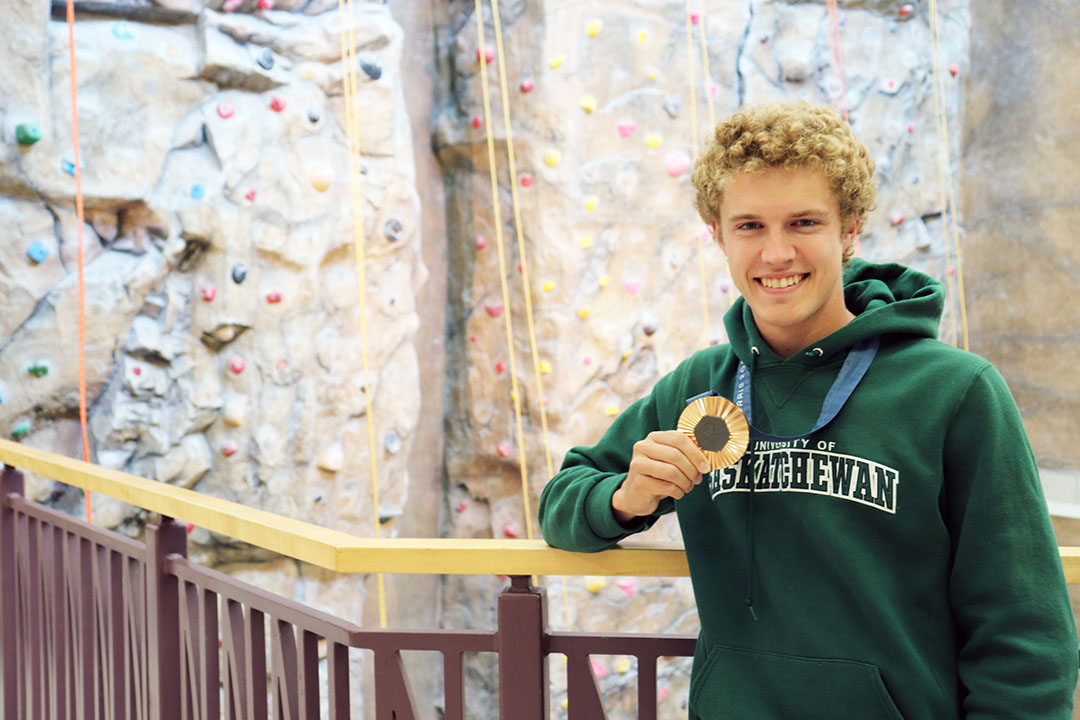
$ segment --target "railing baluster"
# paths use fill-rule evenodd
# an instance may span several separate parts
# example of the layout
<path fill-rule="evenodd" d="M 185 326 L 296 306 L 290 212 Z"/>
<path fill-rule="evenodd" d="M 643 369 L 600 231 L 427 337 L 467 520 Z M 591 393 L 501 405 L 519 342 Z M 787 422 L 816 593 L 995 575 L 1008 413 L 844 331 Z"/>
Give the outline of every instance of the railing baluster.
<path fill-rule="evenodd" d="M 128 716 L 125 699 L 128 685 L 128 678 L 124 670 L 124 634 L 123 630 L 125 602 L 123 593 L 122 574 L 124 559 L 121 553 L 101 548 L 107 554 L 107 590 L 106 611 L 108 615 L 109 641 L 108 667 L 110 672 L 111 686 L 110 690 L 112 701 L 104 716 L 112 720 L 127 720 Z"/>
<path fill-rule="evenodd" d="M 447 651 L 443 652 L 444 664 L 444 720 L 464 720 L 464 688 L 463 665 L 463 653 L 459 651 Z"/>
<path fill-rule="evenodd" d="M 416 720 L 416 713 L 414 697 L 403 664 L 400 651 L 385 646 L 374 650 L 374 665 L 376 720 Z"/>
<path fill-rule="evenodd" d="M 201 682 L 200 659 L 201 654 L 200 642 L 201 636 L 197 633 L 199 608 L 198 594 L 199 590 L 194 584 L 181 581 L 179 594 L 180 644 L 181 657 L 180 668 L 180 681 L 181 717 L 185 720 L 207 720 L 199 713 L 200 699 L 205 689 Z"/>
<path fill-rule="evenodd" d="M 23 475 L 13 467 L 5 465 L 0 476 L 0 624 L 4 629 L 0 634 L 0 661 L 2 668 L 0 685 L 0 717 L 18 719 L 18 668 L 19 662 L 18 649 L 19 635 L 16 629 L 19 625 L 17 621 L 16 540 L 15 513 L 8 501 L 8 495 L 22 496 L 24 491 Z"/>
<path fill-rule="evenodd" d="M 201 588 L 200 593 L 201 604 L 199 616 L 201 639 L 201 653 L 200 660 L 202 667 L 201 685 L 204 690 L 200 705 L 203 720 L 219 720 L 221 715 L 219 684 L 220 680 L 219 665 L 220 650 L 218 614 L 218 599 L 216 593 Z"/>
<path fill-rule="evenodd" d="M 656 685 L 657 659 L 654 655 L 639 655 L 637 659 L 638 705 L 639 720 L 656 720 L 657 714 L 657 689 Z"/>
<path fill-rule="evenodd" d="M 41 581 L 42 566 L 39 555 L 39 523 L 31 518 L 26 518 L 24 539 L 26 546 L 24 583 L 26 592 L 23 621 L 28 627 L 28 644 L 31 656 L 26 664 L 29 674 L 27 709 L 35 719 L 45 717 L 46 699 L 43 687 L 45 668 L 43 664 L 48 656 L 45 650 L 45 640 L 42 636 L 43 623 Z"/>
<path fill-rule="evenodd" d="M 166 571 L 166 557 L 171 554 L 186 556 L 186 528 L 163 516 L 159 524 L 149 524 L 146 528 L 147 561 L 146 565 L 147 603 L 147 630 L 151 719 L 156 720 L 178 720 L 180 708 L 179 695 L 180 686 L 179 677 L 179 596 L 177 578 Z"/>
<path fill-rule="evenodd" d="M 590 658 L 586 652 L 568 654 L 567 673 L 567 684 L 569 711 L 568 716 L 570 720 L 602 720 L 606 717 Z"/>
<path fill-rule="evenodd" d="M 305 630 L 301 631 L 300 631 L 299 674 L 299 704 L 301 720 L 319 720 L 320 707 L 319 698 L 318 638 L 314 633 Z"/>
<path fill-rule="evenodd" d="M 501 720 L 546 720 L 549 716 L 549 694 L 545 639 L 547 627 L 546 602 L 546 589 L 532 587 L 530 576 L 512 576 L 510 586 L 500 593 L 498 601 L 498 621 L 499 707 Z"/>
<path fill-rule="evenodd" d="M 226 713 L 226 720 L 248 720 L 247 685 L 247 675 L 248 659 L 243 606 L 238 602 L 221 595 L 223 645 L 225 650 L 225 663 L 224 697 L 227 704 Z"/>
<path fill-rule="evenodd" d="M 298 720 L 299 710 L 298 685 L 298 668 L 295 627 L 291 624 L 279 619 L 272 619 L 271 639 L 273 712 L 275 720 Z"/>
<path fill-rule="evenodd" d="M 330 644 L 328 651 L 328 687 L 330 720 L 350 720 L 350 699 L 348 647 L 337 642 Z"/>

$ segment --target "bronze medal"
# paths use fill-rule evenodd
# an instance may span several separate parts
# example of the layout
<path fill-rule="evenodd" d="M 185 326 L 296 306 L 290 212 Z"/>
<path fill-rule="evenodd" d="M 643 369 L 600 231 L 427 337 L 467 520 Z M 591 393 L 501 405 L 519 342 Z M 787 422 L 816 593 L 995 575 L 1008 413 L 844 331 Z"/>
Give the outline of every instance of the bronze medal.
<path fill-rule="evenodd" d="M 687 406 L 679 418 L 677 429 L 688 437 L 704 454 L 712 469 L 722 469 L 739 461 L 746 452 L 749 442 L 749 426 L 745 416 L 738 406 L 726 398 L 718 396 L 710 396 L 696 399 Z"/>

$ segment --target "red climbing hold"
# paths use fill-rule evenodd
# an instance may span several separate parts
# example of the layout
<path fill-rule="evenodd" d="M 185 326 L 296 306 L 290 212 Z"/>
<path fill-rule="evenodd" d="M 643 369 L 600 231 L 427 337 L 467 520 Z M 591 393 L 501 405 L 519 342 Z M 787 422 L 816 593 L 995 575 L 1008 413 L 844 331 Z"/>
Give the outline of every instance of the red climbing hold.
<path fill-rule="evenodd" d="M 498 443 L 496 450 L 499 457 L 506 459 L 510 457 L 512 453 L 512 449 L 510 443 L 506 442 Z"/>
<path fill-rule="evenodd" d="M 279 97 L 275 96 L 271 99 L 270 108 L 276 112 L 282 112 L 285 108 L 285 100 Z"/>
<path fill-rule="evenodd" d="M 245 193 L 245 198 L 249 201 L 254 202 L 256 195 L 256 189 L 252 188 Z"/>
<path fill-rule="evenodd" d="M 467 501 L 461 500 L 456 504 L 455 508 L 456 512 L 460 513 L 465 511 L 468 507 Z"/>
<path fill-rule="evenodd" d="M 472 343 L 476 343 L 477 341 L 477 337 L 474 335 L 470 335 L 469 340 Z"/>
<path fill-rule="evenodd" d="M 216 296 L 216 289 L 214 285 L 208 283 L 203 285 L 200 289 L 200 294 L 203 301 L 209 302 L 214 300 Z"/>
<path fill-rule="evenodd" d="M 478 63 L 482 56 L 487 65 L 495 61 L 495 47 L 486 44 L 484 48 L 477 48 L 476 54 Z"/>
<path fill-rule="evenodd" d="M 910 4 L 906 4 L 899 8 L 898 13 L 898 18 L 904 18 L 908 17 L 914 13 L 914 6 Z"/>
<path fill-rule="evenodd" d="M 907 131 L 909 134 L 914 132 L 915 127 L 914 123 L 909 123 L 907 127 Z"/>
<path fill-rule="evenodd" d="M 235 113 L 235 108 L 230 103 L 222 101 L 217 105 L 217 114 L 223 119 L 230 119 Z"/>
<path fill-rule="evenodd" d="M 526 173 L 520 176 L 520 182 L 521 186 L 526 188 L 531 187 L 533 180 L 531 175 Z"/>
<path fill-rule="evenodd" d="M 516 523 L 510 522 L 505 522 L 502 527 L 502 534 L 508 538 L 518 538 L 520 534 L 520 531 Z"/>
<path fill-rule="evenodd" d="M 473 128 L 478 129 L 482 127 L 484 122 L 483 115 L 478 113 L 472 117 L 471 124 Z"/>
<path fill-rule="evenodd" d="M 275 369 L 280 373 L 285 372 L 288 368 L 288 362 L 283 359 L 276 362 Z"/>
<path fill-rule="evenodd" d="M 222 455 L 226 457 L 230 457 L 238 451 L 238 446 L 233 440 L 226 440 L 221 446 L 220 450 Z"/>
<path fill-rule="evenodd" d="M 475 243 L 478 250 L 486 249 L 487 245 L 486 239 L 482 236 L 478 235 Z"/>
<path fill-rule="evenodd" d="M 502 374 L 505 370 L 505 363 L 501 360 L 496 362 L 495 367 L 497 374 Z"/>
<path fill-rule="evenodd" d="M 521 93 L 528 93 L 532 91 L 535 87 L 534 82 L 531 78 L 525 78 L 521 80 L 519 87 Z"/>
<path fill-rule="evenodd" d="M 257 7 L 261 10 L 267 10 L 272 9 L 274 4 L 274 0 L 258 0 Z"/>
<path fill-rule="evenodd" d="M 228 361 L 228 368 L 235 374 L 239 374 L 243 372 L 246 366 L 242 357 L 238 355 L 233 355 Z"/>
<path fill-rule="evenodd" d="M 137 376 L 141 375 L 142 370 L 139 366 L 135 366 L 132 371 L 133 371 L 133 374 Z"/>
<path fill-rule="evenodd" d="M 266 299 L 268 303 L 275 304 L 280 303 L 282 299 L 282 295 L 280 291 L 276 290 L 272 290 L 266 294 Z"/>
<path fill-rule="evenodd" d="M 952 62 L 949 66 L 949 71 L 952 76 L 955 77 L 959 74 L 959 66 L 957 62 Z"/>
<path fill-rule="evenodd" d="M 195 528 L 194 524 L 190 522 L 186 524 L 186 532 L 187 534 L 191 534 Z"/>
<path fill-rule="evenodd" d="M 489 305 L 485 306 L 485 310 L 488 315 L 493 318 L 497 318 L 503 313 L 504 307 L 502 304 L 497 304 L 493 305 Z"/>
<path fill-rule="evenodd" d="M 901 212 L 896 212 L 890 216 L 890 221 L 891 225 L 895 227 L 900 225 L 904 223 L 907 217 Z"/>

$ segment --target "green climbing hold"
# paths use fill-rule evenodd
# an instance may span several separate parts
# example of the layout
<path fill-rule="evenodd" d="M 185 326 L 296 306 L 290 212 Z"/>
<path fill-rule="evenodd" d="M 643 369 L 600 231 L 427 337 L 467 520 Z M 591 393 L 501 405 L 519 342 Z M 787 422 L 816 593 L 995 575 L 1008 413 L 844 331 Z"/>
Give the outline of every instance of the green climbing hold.
<path fill-rule="evenodd" d="M 40 140 L 42 136 L 41 129 L 37 124 L 27 123 L 23 123 L 16 126 L 16 137 L 17 141 L 20 145 L 29 146 L 34 144 Z"/>
<path fill-rule="evenodd" d="M 14 440 L 20 440 L 28 434 L 32 425 L 29 420 L 23 420 L 18 423 L 15 426 L 12 430 L 11 435 Z"/>
<path fill-rule="evenodd" d="M 27 369 L 28 373 L 37 378 L 40 378 L 48 374 L 49 370 L 48 364 L 42 361 L 34 361 Z"/>

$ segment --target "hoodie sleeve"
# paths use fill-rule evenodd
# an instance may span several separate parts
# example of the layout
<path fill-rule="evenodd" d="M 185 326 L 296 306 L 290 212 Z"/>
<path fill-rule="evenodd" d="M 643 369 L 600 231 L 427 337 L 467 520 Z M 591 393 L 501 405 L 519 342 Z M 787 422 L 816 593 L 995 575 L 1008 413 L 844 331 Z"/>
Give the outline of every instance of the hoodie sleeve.
<path fill-rule="evenodd" d="M 953 564 L 949 590 L 958 636 L 958 665 L 965 720 L 1036 718 L 1043 720 L 1069 720 L 1077 679 L 1078 645 L 1069 596 L 1035 461 L 1018 410 L 1001 375 L 988 364 L 976 374 L 947 428 L 945 455 L 946 512 L 952 536 Z"/>
<path fill-rule="evenodd" d="M 633 452 L 633 445 L 653 431 L 675 428 L 662 426 L 660 405 L 669 404 L 678 396 L 675 377 L 677 371 L 658 381 L 650 395 L 634 403 L 617 418 L 597 444 L 591 447 L 574 447 L 567 454 L 560 470 L 546 485 L 541 496 L 538 509 L 539 521 L 545 541 L 555 547 L 578 552 L 595 552 L 611 548 L 624 538 L 651 527 L 661 515 L 674 510 L 674 499 L 664 499 L 651 516 L 638 518 L 631 526 L 623 526 L 614 517 L 610 499 L 626 477 Z"/>

